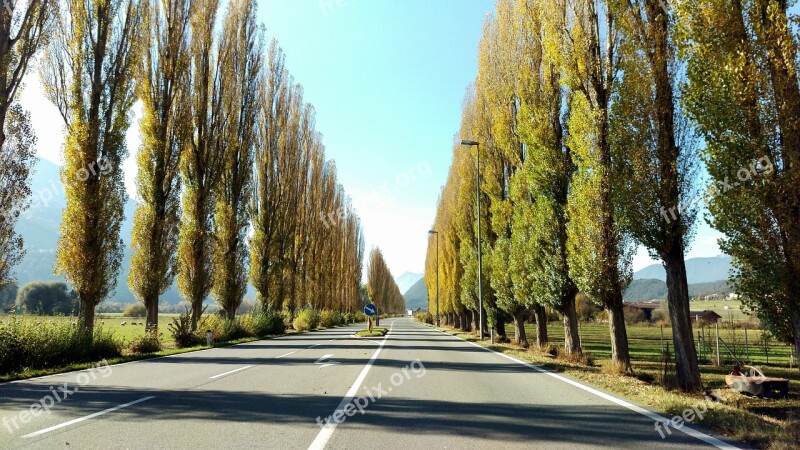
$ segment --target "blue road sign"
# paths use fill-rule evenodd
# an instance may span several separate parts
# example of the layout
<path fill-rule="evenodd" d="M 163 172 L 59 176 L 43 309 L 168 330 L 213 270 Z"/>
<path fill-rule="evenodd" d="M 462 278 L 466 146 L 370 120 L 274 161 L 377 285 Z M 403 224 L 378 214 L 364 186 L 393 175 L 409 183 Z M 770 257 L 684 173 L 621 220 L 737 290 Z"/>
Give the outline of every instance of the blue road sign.
<path fill-rule="evenodd" d="M 373 304 L 369 304 L 364 307 L 364 313 L 368 316 L 373 316 L 377 314 L 377 307 Z"/>

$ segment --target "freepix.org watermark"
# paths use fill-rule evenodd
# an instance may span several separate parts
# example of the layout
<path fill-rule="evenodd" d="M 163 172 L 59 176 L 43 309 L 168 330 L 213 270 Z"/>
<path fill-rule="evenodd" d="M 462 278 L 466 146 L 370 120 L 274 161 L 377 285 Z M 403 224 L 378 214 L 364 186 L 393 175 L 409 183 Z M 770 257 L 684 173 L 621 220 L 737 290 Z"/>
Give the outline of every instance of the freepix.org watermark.
<path fill-rule="evenodd" d="M 717 181 L 711 184 L 703 194 L 676 207 L 674 206 L 668 209 L 662 207 L 660 213 L 663 219 L 668 223 L 676 219 L 682 214 L 696 207 L 699 203 L 704 202 L 708 204 L 710 199 L 718 195 L 723 195 L 736 188 L 741 187 L 743 183 L 747 182 L 759 176 L 769 175 L 774 172 L 774 165 L 768 156 L 764 156 L 753 161 L 748 166 L 744 166 L 737 170 L 734 180 L 730 176 L 726 176 L 724 180 Z"/>
<path fill-rule="evenodd" d="M 67 382 L 59 386 L 49 386 L 49 393 L 44 396 L 38 401 L 33 403 L 26 409 L 11 417 L 5 416 L 2 419 L 2 426 L 10 435 L 19 430 L 20 426 L 26 424 L 45 413 L 49 413 L 52 408 L 79 392 L 80 387 L 87 385 L 99 377 L 106 378 L 112 374 L 112 370 L 107 361 L 104 359 L 89 369 L 80 372 L 76 377 L 74 387 Z"/>
<path fill-rule="evenodd" d="M 421 361 L 417 359 L 405 367 L 391 375 L 389 379 L 390 386 L 379 383 L 375 386 L 363 389 L 364 394 L 354 398 L 342 408 L 337 410 L 326 418 L 318 417 L 316 419 L 318 426 L 322 428 L 330 424 L 341 424 L 357 413 L 364 414 L 369 405 L 375 402 L 402 385 L 407 381 L 412 379 L 412 374 L 417 380 L 426 374 L 426 370 Z"/>

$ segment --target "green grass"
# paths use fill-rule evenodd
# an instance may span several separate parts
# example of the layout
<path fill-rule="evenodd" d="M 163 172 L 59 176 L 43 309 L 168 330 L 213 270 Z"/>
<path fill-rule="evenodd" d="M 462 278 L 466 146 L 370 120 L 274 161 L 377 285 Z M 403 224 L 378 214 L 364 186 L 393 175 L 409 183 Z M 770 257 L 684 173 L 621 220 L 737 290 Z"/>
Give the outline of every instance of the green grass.
<path fill-rule="evenodd" d="M 360 330 L 356 332 L 356 336 L 363 337 L 379 337 L 384 336 L 388 333 L 388 329 L 380 327 L 373 327 L 372 332 L 368 329 Z"/>
<path fill-rule="evenodd" d="M 95 325 L 102 325 L 104 329 L 111 332 L 118 338 L 123 340 L 127 344 L 131 342 L 134 338 L 144 335 L 145 331 L 145 318 L 134 318 L 124 317 L 120 314 L 107 314 L 105 313 L 96 315 Z M 169 332 L 168 325 L 179 314 L 159 314 L 159 331 L 162 335 L 162 342 L 166 348 L 175 348 L 173 338 Z M 59 321 L 75 321 L 76 317 L 54 316 L 44 316 L 22 315 L 17 317 L 26 320 L 33 320 L 46 321 L 50 320 Z M 0 322 L 7 320 L 13 316 L 7 315 L 0 315 Z M 133 321 L 142 325 L 132 325 Z M 121 324 L 125 321 L 125 325 Z"/>
<path fill-rule="evenodd" d="M 740 300 L 721 300 L 695 301 L 690 302 L 690 310 L 695 311 L 712 310 L 724 318 L 722 320 L 727 320 L 731 319 L 739 321 L 748 319 L 750 316 L 742 311 Z"/>
<path fill-rule="evenodd" d="M 729 329 L 720 324 L 719 331 L 720 337 L 731 349 L 740 361 L 749 361 L 755 364 L 771 366 L 788 366 L 792 350 L 791 346 L 773 341 L 768 356 L 757 345 L 761 335 L 761 330 L 746 330 L 747 338 L 745 342 L 745 329 Z M 662 346 L 661 329 L 658 325 L 628 325 L 627 330 L 631 357 L 635 360 L 656 362 L 660 360 Z M 598 359 L 610 359 L 611 355 L 609 328 L 607 324 L 599 323 L 582 323 L 580 328 L 583 348 L 594 355 Z M 701 328 L 694 326 L 694 342 L 698 343 L 698 331 L 704 336 L 706 344 L 703 348 L 697 343 L 699 355 L 702 360 L 710 362 L 715 359 L 715 329 L 712 325 Z M 552 322 L 547 325 L 550 341 L 563 343 L 564 329 L 560 322 Z M 663 326 L 664 344 L 672 347 L 672 335 L 670 326 Z M 535 325 L 525 325 L 528 341 L 535 340 Z M 730 353 L 721 345 L 721 359 L 736 363 Z M 513 325 L 507 325 L 506 330 L 510 339 L 514 337 Z"/>

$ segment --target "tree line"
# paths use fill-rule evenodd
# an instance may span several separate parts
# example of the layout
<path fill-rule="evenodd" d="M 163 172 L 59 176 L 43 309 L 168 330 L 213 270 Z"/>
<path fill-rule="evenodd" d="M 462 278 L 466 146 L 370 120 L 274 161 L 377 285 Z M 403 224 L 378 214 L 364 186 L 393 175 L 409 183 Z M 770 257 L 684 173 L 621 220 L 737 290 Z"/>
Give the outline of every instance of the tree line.
<path fill-rule="evenodd" d="M 0 10 L 0 126 L 3 164 L 0 173 L 0 286 L 12 282 L 11 269 L 24 255 L 23 241 L 13 228 L 31 193 L 28 178 L 34 159 L 34 139 L 27 114 L 15 103 L 17 87 L 34 55 L 41 55 L 40 73 L 47 97 L 57 106 L 65 125 L 64 165 L 61 174 L 67 202 L 62 219 L 55 269 L 78 293 L 80 325 L 91 331 L 96 307 L 114 292 L 123 250 L 120 232 L 126 195 L 121 164 L 128 154 L 126 139 L 135 103 L 142 105 L 141 143 L 136 156 L 138 205 L 133 219 L 132 260 L 127 284 L 147 309 L 147 326 L 158 326 L 158 299 L 174 281 L 191 307 L 192 327 L 199 320 L 210 295 L 230 319 L 234 317 L 250 282 L 265 309 L 294 311 L 303 307 L 348 311 L 357 311 L 365 242 L 359 218 L 337 178 L 335 164 L 326 158 L 321 135 L 315 128 L 314 108 L 303 99 L 303 90 L 285 68 L 285 55 L 274 40 L 266 47 L 263 26 L 256 21 L 257 3 L 253 0 L 229 1 L 222 18 L 219 0 L 129 0 L 110 2 L 99 0 L 29 0 Z M 339 220 L 331 222 L 318 219 L 326 212 L 337 212 Z"/>
<path fill-rule="evenodd" d="M 477 141 L 478 147 L 454 144 L 452 166 L 440 197 L 434 227 L 441 235 L 438 272 L 441 310 L 449 323 L 466 329 L 491 326 L 505 339 L 505 321 L 513 320 L 519 344 L 528 345 L 522 321 L 530 311 L 537 318 L 537 345 L 547 344 L 546 309 L 558 311 L 565 321 L 565 353 L 579 353 L 575 296 L 581 292 L 607 312 L 614 364 L 627 373 L 631 371 L 622 295 L 632 276 L 631 262 L 638 244 L 665 265 L 669 317 L 673 331 L 676 379 L 680 389 L 693 392 L 702 388 L 692 331 L 685 260 L 705 201 L 709 213 L 704 219 L 724 234 L 719 246 L 733 258 L 735 269 L 731 281 L 745 304 L 785 340 L 800 348 L 800 209 L 800 85 L 797 78 L 797 32 L 786 1 L 676 0 L 497 0 L 495 14 L 487 19 L 479 48 L 478 75 L 465 96 L 459 138 Z M 478 325 L 478 225 L 480 229 L 484 267 L 482 292 L 487 321 Z M 426 283 L 432 293 L 436 282 L 436 245 L 427 246 Z M 482 158 L 480 188 L 476 190 L 477 150 Z M 482 203 L 481 216 L 476 218 L 476 200 Z"/>
<path fill-rule="evenodd" d="M 380 314 L 403 314 L 405 306 L 405 300 L 400 290 L 385 261 L 382 253 L 379 248 L 373 248 L 370 253 L 367 269 L 367 289 L 369 298 L 377 307 Z"/>

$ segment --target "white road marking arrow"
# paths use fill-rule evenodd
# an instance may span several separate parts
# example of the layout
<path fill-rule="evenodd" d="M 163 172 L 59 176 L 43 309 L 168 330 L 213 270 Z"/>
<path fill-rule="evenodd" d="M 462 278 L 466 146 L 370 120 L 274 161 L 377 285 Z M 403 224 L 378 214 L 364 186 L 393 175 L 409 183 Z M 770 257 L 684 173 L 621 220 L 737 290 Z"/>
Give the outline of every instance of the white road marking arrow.
<path fill-rule="evenodd" d="M 332 354 L 328 354 L 324 355 L 316 361 L 314 363 L 320 365 L 320 369 L 325 367 L 330 366 L 337 364 L 339 364 L 339 362 L 331 360 L 326 362 L 325 360 L 335 355 Z"/>

